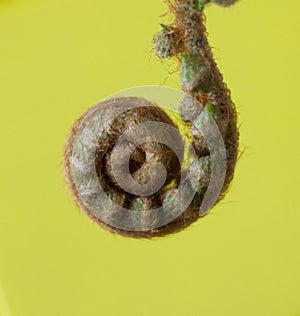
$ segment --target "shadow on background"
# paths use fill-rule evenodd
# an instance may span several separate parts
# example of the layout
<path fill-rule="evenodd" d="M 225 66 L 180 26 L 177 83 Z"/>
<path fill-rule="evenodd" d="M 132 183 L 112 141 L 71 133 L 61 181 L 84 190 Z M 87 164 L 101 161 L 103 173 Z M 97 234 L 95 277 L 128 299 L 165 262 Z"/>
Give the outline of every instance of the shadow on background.
<path fill-rule="evenodd" d="M 0 7 L 1 7 L 5 5 L 7 5 L 15 1 L 13 0 L 0 0 Z"/>
<path fill-rule="evenodd" d="M 3 4 L 3 7 L 5 5 L 14 4 L 18 1 L 14 0 L 0 0 L 0 6 L 1 8 Z"/>

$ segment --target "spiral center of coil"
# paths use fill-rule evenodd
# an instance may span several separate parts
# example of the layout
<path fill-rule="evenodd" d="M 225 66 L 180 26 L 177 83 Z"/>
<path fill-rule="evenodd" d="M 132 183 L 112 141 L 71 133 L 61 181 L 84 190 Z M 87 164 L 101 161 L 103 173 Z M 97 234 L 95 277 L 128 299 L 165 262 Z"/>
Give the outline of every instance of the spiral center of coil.
<path fill-rule="evenodd" d="M 139 147 L 137 147 L 133 152 L 130 157 L 129 165 L 129 169 L 132 176 L 138 169 L 140 169 L 145 162 L 146 156 L 145 152 Z"/>
<path fill-rule="evenodd" d="M 99 180 L 101 184 L 107 192 L 120 193 L 120 190 L 126 194 L 137 196 L 150 196 L 157 193 L 172 181 L 177 182 L 180 178 L 181 164 L 183 159 L 184 147 L 180 134 L 175 125 L 166 113 L 161 109 L 154 106 L 150 106 L 147 102 L 146 106 L 137 107 L 124 112 L 113 119 L 105 130 L 103 139 L 100 138 L 96 154 L 96 168 Z"/>

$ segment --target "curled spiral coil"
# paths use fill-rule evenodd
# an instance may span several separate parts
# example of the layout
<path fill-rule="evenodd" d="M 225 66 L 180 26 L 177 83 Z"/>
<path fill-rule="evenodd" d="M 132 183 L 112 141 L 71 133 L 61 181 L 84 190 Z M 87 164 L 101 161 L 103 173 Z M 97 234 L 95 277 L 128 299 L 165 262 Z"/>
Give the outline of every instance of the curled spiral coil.
<path fill-rule="evenodd" d="M 76 202 L 90 218 L 109 231 L 130 237 L 149 238 L 160 236 L 179 231 L 188 226 L 206 213 L 224 194 L 233 177 L 238 151 L 238 131 L 236 125 L 236 113 L 227 88 L 214 60 L 207 40 L 203 12 L 204 6 L 211 1 L 226 7 L 236 1 L 180 0 L 170 3 L 170 9 L 175 15 L 174 25 L 162 25 L 162 30 L 154 38 L 155 53 L 161 58 L 170 58 L 177 55 L 181 62 L 181 83 L 184 94 L 179 106 L 179 116 L 141 97 L 125 97 L 109 99 L 90 109 L 74 124 L 67 141 L 64 156 L 64 165 L 66 182 Z M 187 135 L 180 134 L 178 125 L 186 127 Z"/>

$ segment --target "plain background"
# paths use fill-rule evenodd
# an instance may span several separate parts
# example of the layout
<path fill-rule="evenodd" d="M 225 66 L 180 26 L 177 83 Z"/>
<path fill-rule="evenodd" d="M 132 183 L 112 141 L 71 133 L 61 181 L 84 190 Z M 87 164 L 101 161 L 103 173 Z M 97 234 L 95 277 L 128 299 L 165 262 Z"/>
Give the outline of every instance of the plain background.
<path fill-rule="evenodd" d="M 172 87 L 179 87 L 178 73 L 168 75 L 167 68 L 152 54 L 152 38 L 165 18 L 158 17 L 168 10 L 160 0 L 103 1 L 99 0 L 0 0 L 0 133 L 1 137 L 0 184 L 1 199 L 0 216 L 0 316 L 154 315 L 291 316 L 300 315 L 300 250 L 299 137 L 300 133 L 299 76 L 299 1 L 259 0 L 242 0 L 234 7 L 225 10 L 212 5 L 206 11 L 209 36 L 217 60 L 237 107 L 241 134 L 241 150 L 246 149 L 237 166 L 236 175 L 230 191 L 222 202 L 213 209 L 209 215 L 179 234 L 152 241 L 132 240 L 109 234 L 90 221 L 75 206 L 64 185 L 61 159 L 65 138 L 72 123 L 86 109 L 119 90 L 135 86 L 151 84 L 165 84 Z"/>

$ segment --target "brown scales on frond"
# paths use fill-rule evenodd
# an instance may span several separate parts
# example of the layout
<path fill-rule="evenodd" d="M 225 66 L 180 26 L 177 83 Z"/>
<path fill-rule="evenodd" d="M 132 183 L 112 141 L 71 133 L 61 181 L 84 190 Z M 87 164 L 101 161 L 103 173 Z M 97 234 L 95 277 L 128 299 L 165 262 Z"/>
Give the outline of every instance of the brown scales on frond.
<path fill-rule="evenodd" d="M 166 0 L 170 11 L 175 17 L 173 25 L 167 26 L 162 24 L 163 30 L 154 38 L 155 51 L 159 57 L 164 58 L 174 57 L 178 59 L 181 64 L 181 81 L 184 92 L 199 102 L 202 109 L 209 104 L 214 105 L 218 112 L 218 118 L 217 123 L 225 144 L 227 158 L 226 167 L 226 177 L 218 201 L 223 198 L 232 180 L 238 153 L 238 141 L 237 116 L 234 104 L 231 100 L 230 93 L 217 66 L 207 39 L 203 9 L 195 9 L 195 0 Z M 162 236 L 180 231 L 194 222 L 199 218 L 199 210 L 205 194 L 205 189 L 196 193 L 195 197 L 192 202 L 183 213 L 166 225 L 146 231 L 123 230 L 108 224 L 97 217 L 90 210 L 82 201 L 74 184 L 70 172 L 70 158 L 72 154 L 74 141 L 84 115 L 74 125 L 70 133 L 65 150 L 64 159 L 65 177 L 69 188 L 76 202 L 87 214 L 91 219 L 107 230 L 127 237 L 142 238 L 150 238 Z M 120 130 L 108 129 L 107 134 L 107 143 L 102 141 L 96 154 L 96 167 L 99 179 L 108 194 L 113 195 L 117 204 L 130 206 L 136 199 L 136 197 L 123 191 L 115 181 L 110 170 L 109 156 L 113 147 L 121 132 L 125 130 L 126 126 L 121 124 L 117 117 L 112 126 L 120 126 Z M 143 204 L 145 209 L 155 208 L 161 206 L 168 192 L 166 185 L 174 180 L 175 188 L 181 176 L 180 167 L 177 159 L 168 147 L 160 147 L 162 159 L 168 172 L 167 181 L 162 189 L 150 197 L 139 198 Z M 206 159 L 210 154 L 204 139 L 193 127 L 195 116 L 186 117 L 182 114 L 184 122 L 189 126 L 194 137 L 194 146 L 199 159 Z M 146 163 L 145 158 L 146 147 L 137 149 L 131 158 L 130 165 L 132 176 L 137 176 L 139 181 L 146 181 L 146 175 L 140 172 Z M 149 108 L 145 106 L 131 115 L 137 117 L 136 124 L 143 121 L 145 117 L 158 116 L 161 121 L 171 125 L 176 126 L 168 117 L 166 113 L 159 109 Z M 227 6 L 235 2 L 234 0 L 215 0 L 214 2 L 222 6 Z M 202 180 L 204 189 L 209 183 L 209 173 L 205 173 Z M 121 216 L 117 210 L 112 210 L 111 216 Z M 210 1 L 198 0 L 198 4 L 205 4 Z M 151 218 L 150 221 L 157 221 L 157 218 Z M 129 122 L 133 117 L 128 117 Z M 202 112 L 197 108 L 196 112 Z"/>

